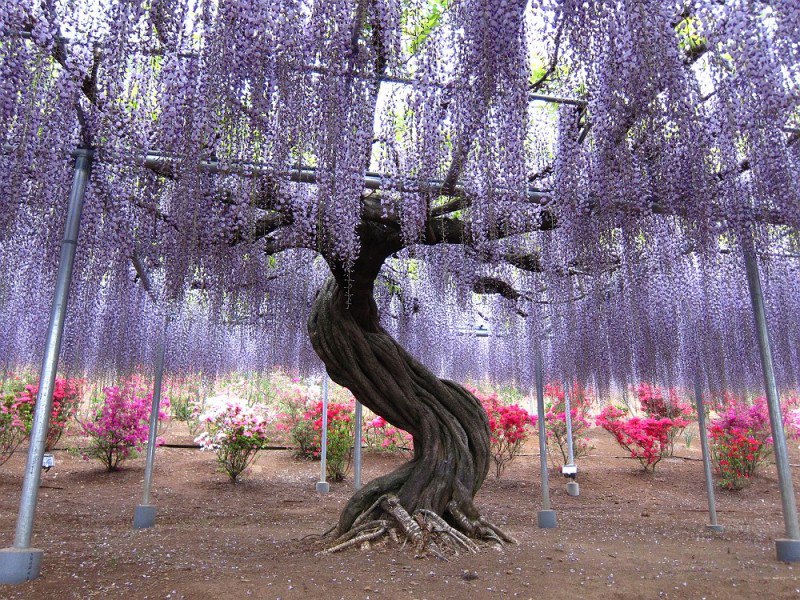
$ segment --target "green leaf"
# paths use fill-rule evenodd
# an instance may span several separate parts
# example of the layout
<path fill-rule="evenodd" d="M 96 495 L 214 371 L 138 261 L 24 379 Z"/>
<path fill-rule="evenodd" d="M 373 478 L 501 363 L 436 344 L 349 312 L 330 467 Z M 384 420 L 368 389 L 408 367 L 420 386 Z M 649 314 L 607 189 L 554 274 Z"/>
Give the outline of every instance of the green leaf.
<path fill-rule="evenodd" d="M 403 20 L 404 22 L 403 27 L 404 33 L 410 37 L 409 52 L 413 55 L 419 52 L 433 31 L 441 22 L 444 13 L 453 0 L 431 0 L 428 5 L 427 11 L 415 19 L 416 15 L 410 11 L 405 11 Z"/>

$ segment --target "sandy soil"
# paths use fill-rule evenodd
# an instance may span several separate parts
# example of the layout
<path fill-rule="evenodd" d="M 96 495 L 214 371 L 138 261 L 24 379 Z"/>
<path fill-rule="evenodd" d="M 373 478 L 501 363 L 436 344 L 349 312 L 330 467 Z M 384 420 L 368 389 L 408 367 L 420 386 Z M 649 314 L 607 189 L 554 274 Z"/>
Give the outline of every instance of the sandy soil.
<path fill-rule="evenodd" d="M 699 449 L 678 447 L 678 457 L 662 461 L 654 475 L 643 474 L 634 460 L 626 459 L 605 432 L 593 431 L 596 449 L 580 463 L 580 497 L 568 497 L 562 476 L 551 476 L 553 506 L 558 511 L 559 529 L 542 531 L 535 526 L 539 500 L 538 456 L 530 452 L 511 465 L 501 480 L 489 479 L 476 500 L 488 517 L 506 528 L 520 543 L 501 552 L 488 548 L 476 555 L 454 557 L 450 562 L 415 559 L 409 550 L 389 545 L 320 557 L 314 536 L 331 526 L 351 491 L 351 482 L 335 483 L 327 496 L 314 493 L 318 464 L 293 461 L 288 451 L 263 451 L 244 482 L 233 487 L 215 467 L 213 455 L 190 449 L 159 448 L 154 495 L 159 514 L 156 528 L 135 532 L 131 527 L 133 511 L 141 495 L 143 459 L 132 460 L 121 472 L 108 474 L 66 452 L 56 452 L 57 466 L 43 477 L 34 546 L 46 549 L 41 578 L 23 585 L 0 587 L 0 598 L 60 599 L 83 598 L 420 598 L 766 598 L 800 598 L 800 565 L 781 564 L 774 559 L 774 539 L 783 533 L 775 468 L 769 467 L 742 493 L 718 492 L 719 521 L 727 528 L 721 536 L 706 532 L 707 514 Z M 0 469 L 0 544 L 7 547 L 12 539 L 24 459 L 21 452 Z M 365 481 L 391 469 L 401 458 L 366 454 Z M 187 438 L 173 430 L 172 442 Z M 792 461 L 800 462 L 795 448 Z"/>

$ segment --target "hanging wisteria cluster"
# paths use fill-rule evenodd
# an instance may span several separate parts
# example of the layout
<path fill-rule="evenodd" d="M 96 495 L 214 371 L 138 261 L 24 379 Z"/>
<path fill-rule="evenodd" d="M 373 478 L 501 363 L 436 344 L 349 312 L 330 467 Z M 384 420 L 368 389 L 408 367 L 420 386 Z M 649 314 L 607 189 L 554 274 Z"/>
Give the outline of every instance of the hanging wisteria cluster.
<path fill-rule="evenodd" d="M 742 258 L 743 242 L 753 239 L 763 271 L 778 374 L 782 386 L 800 385 L 800 276 L 800 6 L 796 1 L 521 0 L 144 0 L 140 2 L 14 0 L 0 5 L 0 367 L 39 361 L 65 219 L 75 147 L 95 149 L 82 224 L 62 364 L 75 371 L 131 370 L 150 363 L 167 317 L 168 363 L 175 369 L 261 369 L 276 364 L 307 371 L 320 368 L 306 339 L 305 320 L 330 267 L 352 270 L 364 248 L 359 230 L 366 221 L 399 228 L 404 247 L 384 263 L 374 289 L 385 326 L 408 350 L 440 374 L 458 378 L 489 376 L 531 386 L 533 353 L 542 344 L 547 372 L 593 383 L 603 392 L 639 379 L 678 385 L 699 374 L 715 389 L 751 390 L 760 380 Z"/>

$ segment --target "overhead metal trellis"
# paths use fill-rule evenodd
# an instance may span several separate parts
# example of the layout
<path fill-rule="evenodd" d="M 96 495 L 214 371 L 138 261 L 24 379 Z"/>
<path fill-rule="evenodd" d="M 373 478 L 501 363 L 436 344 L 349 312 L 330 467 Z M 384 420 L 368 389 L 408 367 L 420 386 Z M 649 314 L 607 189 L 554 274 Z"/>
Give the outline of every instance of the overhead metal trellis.
<path fill-rule="evenodd" d="M 466 86 L 431 81 L 427 81 L 392 75 L 381 75 L 377 77 L 368 77 L 361 73 L 349 70 L 337 72 L 325 67 L 313 66 L 295 66 L 294 69 L 299 72 L 305 72 L 334 77 L 348 77 L 369 80 L 374 80 L 381 83 L 387 83 L 424 88 L 449 89 L 460 89 Z M 528 99 L 531 103 L 537 101 L 549 103 L 572 105 L 582 108 L 587 105 L 587 100 L 576 98 L 534 93 L 528 93 Z M 200 54 L 192 52 L 175 52 L 173 56 L 184 59 L 194 59 L 199 58 Z M 13 35 L 22 39 L 33 40 L 32 32 L 28 31 L 23 31 Z M 56 41 L 65 46 L 72 42 L 71 38 L 64 36 L 57 36 Z M 164 56 L 165 52 L 158 50 L 141 52 L 143 55 L 156 56 Z"/>

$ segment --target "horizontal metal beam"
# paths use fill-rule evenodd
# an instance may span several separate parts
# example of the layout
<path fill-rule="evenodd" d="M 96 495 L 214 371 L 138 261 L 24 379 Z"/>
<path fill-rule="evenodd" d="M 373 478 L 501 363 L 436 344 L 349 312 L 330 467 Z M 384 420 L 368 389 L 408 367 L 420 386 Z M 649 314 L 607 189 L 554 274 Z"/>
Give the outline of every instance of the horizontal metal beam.
<path fill-rule="evenodd" d="M 300 72 L 306 72 L 335 77 L 348 77 L 368 80 L 374 79 L 382 83 L 389 83 L 408 86 L 415 86 L 424 88 L 447 89 L 460 89 L 466 86 L 454 86 L 433 81 L 423 81 L 399 76 L 385 75 L 373 78 L 363 74 L 351 71 L 333 71 L 325 67 L 311 66 L 298 66 L 293 69 Z M 572 105 L 582 107 L 587 106 L 587 101 L 583 99 L 532 93 L 527 96 L 530 102 L 541 102 Z M 179 52 L 174 54 L 177 58 L 190 59 L 198 58 L 199 54 L 190 52 L 184 53 Z M 23 31 L 18 33 L 16 37 L 29 40 L 33 37 L 30 31 Z M 71 42 L 70 38 L 63 36 L 57 36 L 57 40 L 65 46 Z M 164 55 L 163 51 L 144 51 L 140 54 L 149 56 L 158 55 Z"/>
<path fill-rule="evenodd" d="M 297 183 L 317 184 L 318 180 L 317 168 L 304 166 L 296 168 L 276 169 L 268 164 L 245 161 L 222 162 L 215 160 L 203 160 L 199 162 L 200 170 L 207 173 L 224 175 L 231 174 L 247 177 L 272 177 L 278 179 L 285 179 Z M 457 185 L 445 190 L 443 180 L 388 176 L 384 174 L 367 171 L 363 177 L 364 188 L 370 190 L 399 191 L 409 193 L 428 193 L 446 196 L 459 196 L 465 193 L 464 185 Z M 133 164 L 140 164 L 149 169 L 159 172 L 172 167 L 179 158 L 158 151 L 145 154 L 143 160 L 133 157 L 122 159 Z M 550 197 L 549 191 L 530 187 L 527 192 L 527 200 L 534 203 L 545 203 Z M 499 192 L 512 192 L 499 188 L 494 188 Z"/>

